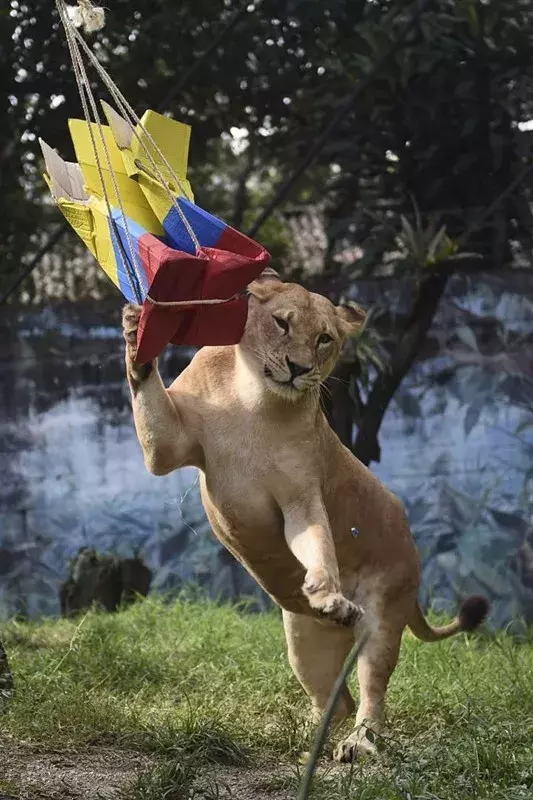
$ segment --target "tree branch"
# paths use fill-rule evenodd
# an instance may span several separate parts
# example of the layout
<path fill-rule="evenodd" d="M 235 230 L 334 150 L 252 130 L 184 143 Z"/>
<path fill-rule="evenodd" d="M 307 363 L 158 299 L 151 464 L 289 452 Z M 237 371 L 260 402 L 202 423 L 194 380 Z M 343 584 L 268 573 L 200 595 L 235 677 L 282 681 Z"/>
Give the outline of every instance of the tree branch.
<path fill-rule="evenodd" d="M 244 215 L 248 205 L 249 195 L 247 183 L 254 169 L 255 159 L 256 140 L 254 136 L 251 136 L 249 145 L 245 154 L 246 158 L 246 163 L 244 168 L 239 176 L 234 199 L 234 207 L 232 217 L 232 224 L 235 229 L 240 230 L 243 224 Z"/>

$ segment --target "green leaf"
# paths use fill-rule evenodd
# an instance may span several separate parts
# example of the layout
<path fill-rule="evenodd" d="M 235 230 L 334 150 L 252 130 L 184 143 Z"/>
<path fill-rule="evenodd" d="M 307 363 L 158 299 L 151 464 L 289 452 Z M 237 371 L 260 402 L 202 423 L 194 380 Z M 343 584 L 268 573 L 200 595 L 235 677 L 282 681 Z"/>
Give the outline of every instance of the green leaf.
<path fill-rule="evenodd" d="M 429 245 L 427 255 L 427 261 L 438 261 L 439 251 L 443 243 L 446 236 L 446 227 L 444 224 L 435 235 Z"/>
<path fill-rule="evenodd" d="M 474 2 L 469 2 L 467 12 L 468 10 L 468 17 L 471 24 L 472 31 L 477 34 L 479 30 L 479 21 L 478 14 L 476 6 Z"/>

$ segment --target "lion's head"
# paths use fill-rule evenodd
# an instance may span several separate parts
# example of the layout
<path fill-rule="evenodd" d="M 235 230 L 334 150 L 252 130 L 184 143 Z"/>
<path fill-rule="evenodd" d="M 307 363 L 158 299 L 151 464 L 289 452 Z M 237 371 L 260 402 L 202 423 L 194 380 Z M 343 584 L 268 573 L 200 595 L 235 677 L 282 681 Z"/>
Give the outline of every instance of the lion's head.
<path fill-rule="evenodd" d="M 365 312 L 356 305 L 336 306 L 324 296 L 310 292 L 298 284 L 284 283 L 270 273 L 248 286 L 250 295 L 249 312 L 245 333 L 241 342 L 241 350 L 249 367 L 262 379 L 269 390 L 285 398 L 295 400 L 311 390 L 317 390 L 333 369 L 346 339 L 359 331 L 365 318 Z"/>

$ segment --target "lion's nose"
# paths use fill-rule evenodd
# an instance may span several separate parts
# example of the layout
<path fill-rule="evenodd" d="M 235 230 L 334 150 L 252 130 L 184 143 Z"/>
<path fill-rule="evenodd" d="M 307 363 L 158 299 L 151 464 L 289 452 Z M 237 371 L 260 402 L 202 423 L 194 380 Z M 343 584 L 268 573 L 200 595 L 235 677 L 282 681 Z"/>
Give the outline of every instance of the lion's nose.
<path fill-rule="evenodd" d="M 304 375 L 308 373 L 312 370 L 312 367 L 304 366 L 296 363 L 292 361 L 287 357 L 286 360 L 291 375 L 291 379 L 293 380 L 298 377 Z"/>

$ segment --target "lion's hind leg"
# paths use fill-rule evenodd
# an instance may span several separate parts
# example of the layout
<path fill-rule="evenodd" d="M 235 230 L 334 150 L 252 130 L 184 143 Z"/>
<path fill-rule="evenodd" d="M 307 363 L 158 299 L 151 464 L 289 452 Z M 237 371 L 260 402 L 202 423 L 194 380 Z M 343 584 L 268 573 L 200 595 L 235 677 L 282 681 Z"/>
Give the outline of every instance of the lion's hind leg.
<path fill-rule="evenodd" d="M 357 670 L 360 694 L 360 700 L 353 732 L 335 748 L 334 758 L 339 761 L 352 762 L 360 755 L 374 755 L 377 751 L 374 734 L 379 734 L 383 730 L 386 693 L 389 681 L 397 663 L 404 624 L 403 619 L 392 613 L 389 619 L 376 619 L 366 643 L 358 659 Z M 357 635 L 354 630 L 318 620 L 310 616 L 291 613 L 283 610 L 283 619 L 291 668 L 312 702 L 312 722 L 317 723 L 325 709 L 332 690 Z M 343 721 L 354 711 L 355 705 L 347 684 L 340 695 L 334 719 L 338 723 Z"/>
<path fill-rule="evenodd" d="M 320 621 L 311 616 L 297 614 L 283 610 L 283 621 L 287 643 L 289 663 L 295 675 L 311 700 L 312 706 L 311 722 L 316 723 L 324 711 L 333 686 L 343 666 L 345 660 L 354 642 L 354 629 Z M 341 722 L 355 710 L 355 704 L 348 688 L 344 685 L 335 716 L 335 722 Z"/>
<path fill-rule="evenodd" d="M 403 623 L 394 624 L 394 618 L 386 620 L 380 620 L 372 629 L 369 637 L 358 659 L 357 670 L 360 694 L 360 701 L 356 716 L 355 728 L 348 738 L 339 744 L 335 751 L 334 759 L 344 762 L 352 762 L 360 755 L 376 755 L 375 734 L 380 734 L 383 728 L 385 712 L 385 698 L 389 680 L 397 664 L 403 628 Z"/>

